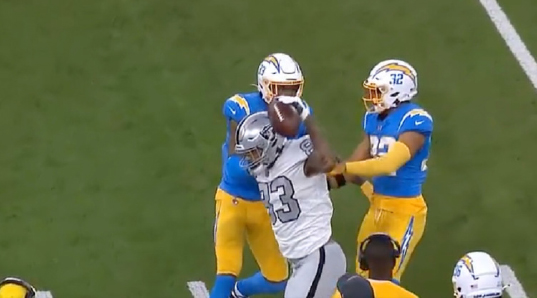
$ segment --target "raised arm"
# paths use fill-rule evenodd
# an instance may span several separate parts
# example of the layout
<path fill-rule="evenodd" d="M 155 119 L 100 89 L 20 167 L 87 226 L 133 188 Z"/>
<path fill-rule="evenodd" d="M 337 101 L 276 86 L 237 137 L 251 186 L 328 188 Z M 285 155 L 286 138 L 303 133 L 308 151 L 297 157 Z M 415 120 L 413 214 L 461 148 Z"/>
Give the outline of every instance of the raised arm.
<path fill-rule="evenodd" d="M 310 107 L 299 97 L 282 96 L 276 99 L 284 103 L 292 105 L 297 111 L 306 127 L 306 132 L 310 137 L 313 148 L 304 165 L 304 171 L 307 176 L 311 176 L 317 174 L 330 172 L 336 164 L 335 158 L 331 151 L 327 141 L 324 138 L 311 113 Z"/>
<path fill-rule="evenodd" d="M 336 163 L 335 157 L 331 150 L 329 145 L 325 138 L 323 137 L 319 127 L 317 126 L 316 122 L 311 115 L 305 120 L 306 128 L 314 147 L 313 151 L 306 161 L 304 168 L 305 174 L 309 176 L 321 173 L 326 173 L 332 170 Z"/>

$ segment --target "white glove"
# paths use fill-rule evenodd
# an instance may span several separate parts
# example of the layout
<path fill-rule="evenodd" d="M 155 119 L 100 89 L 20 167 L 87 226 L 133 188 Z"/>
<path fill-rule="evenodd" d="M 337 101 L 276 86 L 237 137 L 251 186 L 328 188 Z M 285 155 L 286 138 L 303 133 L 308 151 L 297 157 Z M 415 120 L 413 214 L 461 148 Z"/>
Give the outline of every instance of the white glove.
<path fill-rule="evenodd" d="M 280 96 L 275 99 L 285 104 L 288 104 L 294 107 L 297 111 L 303 122 L 304 121 L 305 121 L 310 114 L 310 111 L 308 106 L 300 97 L 292 96 Z"/>

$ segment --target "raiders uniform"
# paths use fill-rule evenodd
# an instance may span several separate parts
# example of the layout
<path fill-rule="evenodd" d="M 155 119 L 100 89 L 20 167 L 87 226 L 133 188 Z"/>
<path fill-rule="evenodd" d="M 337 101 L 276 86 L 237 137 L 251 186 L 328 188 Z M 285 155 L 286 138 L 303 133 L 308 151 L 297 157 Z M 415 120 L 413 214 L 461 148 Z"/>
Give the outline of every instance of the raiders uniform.
<path fill-rule="evenodd" d="M 256 176 L 262 196 L 271 218 L 273 230 L 283 256 L 287 258 L 291 264 L 293 272 L 288 282 L 285 292 L 285 298 L 324 298 L 331 297 L 335 290 L 338 278 L 346 272 L 346 260 L 343 252 L 339 245 L 331 239 L 331 220 L 333 209 L 327 186 L 326 177 L 323 173 L 306 178 L 304 171 L 305 161 L 314 149 L 309 136 L 305 136 L 298 139 L 291 139 L 287 140 L 280 154 L 271 166 L 266 168 L 264 172 Z"/>

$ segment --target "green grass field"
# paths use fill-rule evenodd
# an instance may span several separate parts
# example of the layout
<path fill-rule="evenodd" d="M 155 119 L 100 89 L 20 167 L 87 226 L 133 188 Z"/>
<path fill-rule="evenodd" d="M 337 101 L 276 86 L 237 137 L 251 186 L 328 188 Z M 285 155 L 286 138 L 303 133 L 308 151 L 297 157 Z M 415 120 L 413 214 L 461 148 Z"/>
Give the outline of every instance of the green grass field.
<path fill-rule="evenodd" d="M 189 297 L 185 282 L 203 279 L 211 287 L 214 276 L 212 233 L 215 188 L 220 178 L 220 147 L 226 129 L 220 112 L 224 99 L 236 92 L 251 90 L 259 62 L 270 52 L 288 52 L 300 62 L 307 78 L 304 96 L 314 108 L 329 140 L 342 155 L 348 155 L 360 138 L 361 82 L 375 62 L 396 56 L 412 63 L 420 73 L 420 102 L 435 118 L 434 146 L 425 194 L 430 209 L 427 231 L 404 277 L 403 284 L 423 297 L 449 297 L 452 293 L 450 280 L 454 263 L 464 252 L 484 249 L 515 270 L 529 295 L 537 298 L 537 257 L 533 251 L 537 243 L 537 209 L 534 170 L 537 166 L 537 95 L 477 0 L 335 1 L 304 0 L 288 1 L 206 0 L 194 1 L 174 0 L 0 1 L 0 276 L 19 275 L 60 297 L 79 298 Z M 356 231 L 368 204 L 354 187 L 334 192 L 335 212 L 334 223 L 335 237 L 343 246 L 353 269 Z M 530 0 L 502 0 L 506 10 L 529 47 L 537 54 L 537 10 Z M 244 276 L 257 270 L 248 254 Z"/>

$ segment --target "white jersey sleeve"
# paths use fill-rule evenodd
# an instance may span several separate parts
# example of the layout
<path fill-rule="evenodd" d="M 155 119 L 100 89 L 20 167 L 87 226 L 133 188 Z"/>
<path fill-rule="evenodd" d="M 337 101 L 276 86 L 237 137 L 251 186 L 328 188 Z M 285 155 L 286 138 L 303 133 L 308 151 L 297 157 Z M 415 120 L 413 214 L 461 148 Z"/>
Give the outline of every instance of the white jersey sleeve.
<path fill-rule="evenodd" d="M 328 242 L 331 236 L 331 220 L 333 209 L 327 186 L 326 175 L 322 174 L 306 177 L 304 170 L 305 161 L 314 148 L 308 135 L 301 138 L 287 141 L 282 152 L 273 165 L 265 174 L 257 177 L 263 200 L 271 217 L 273 229 L 283 256 L 289 259 L 300 258 L 308 255 Z"/>

